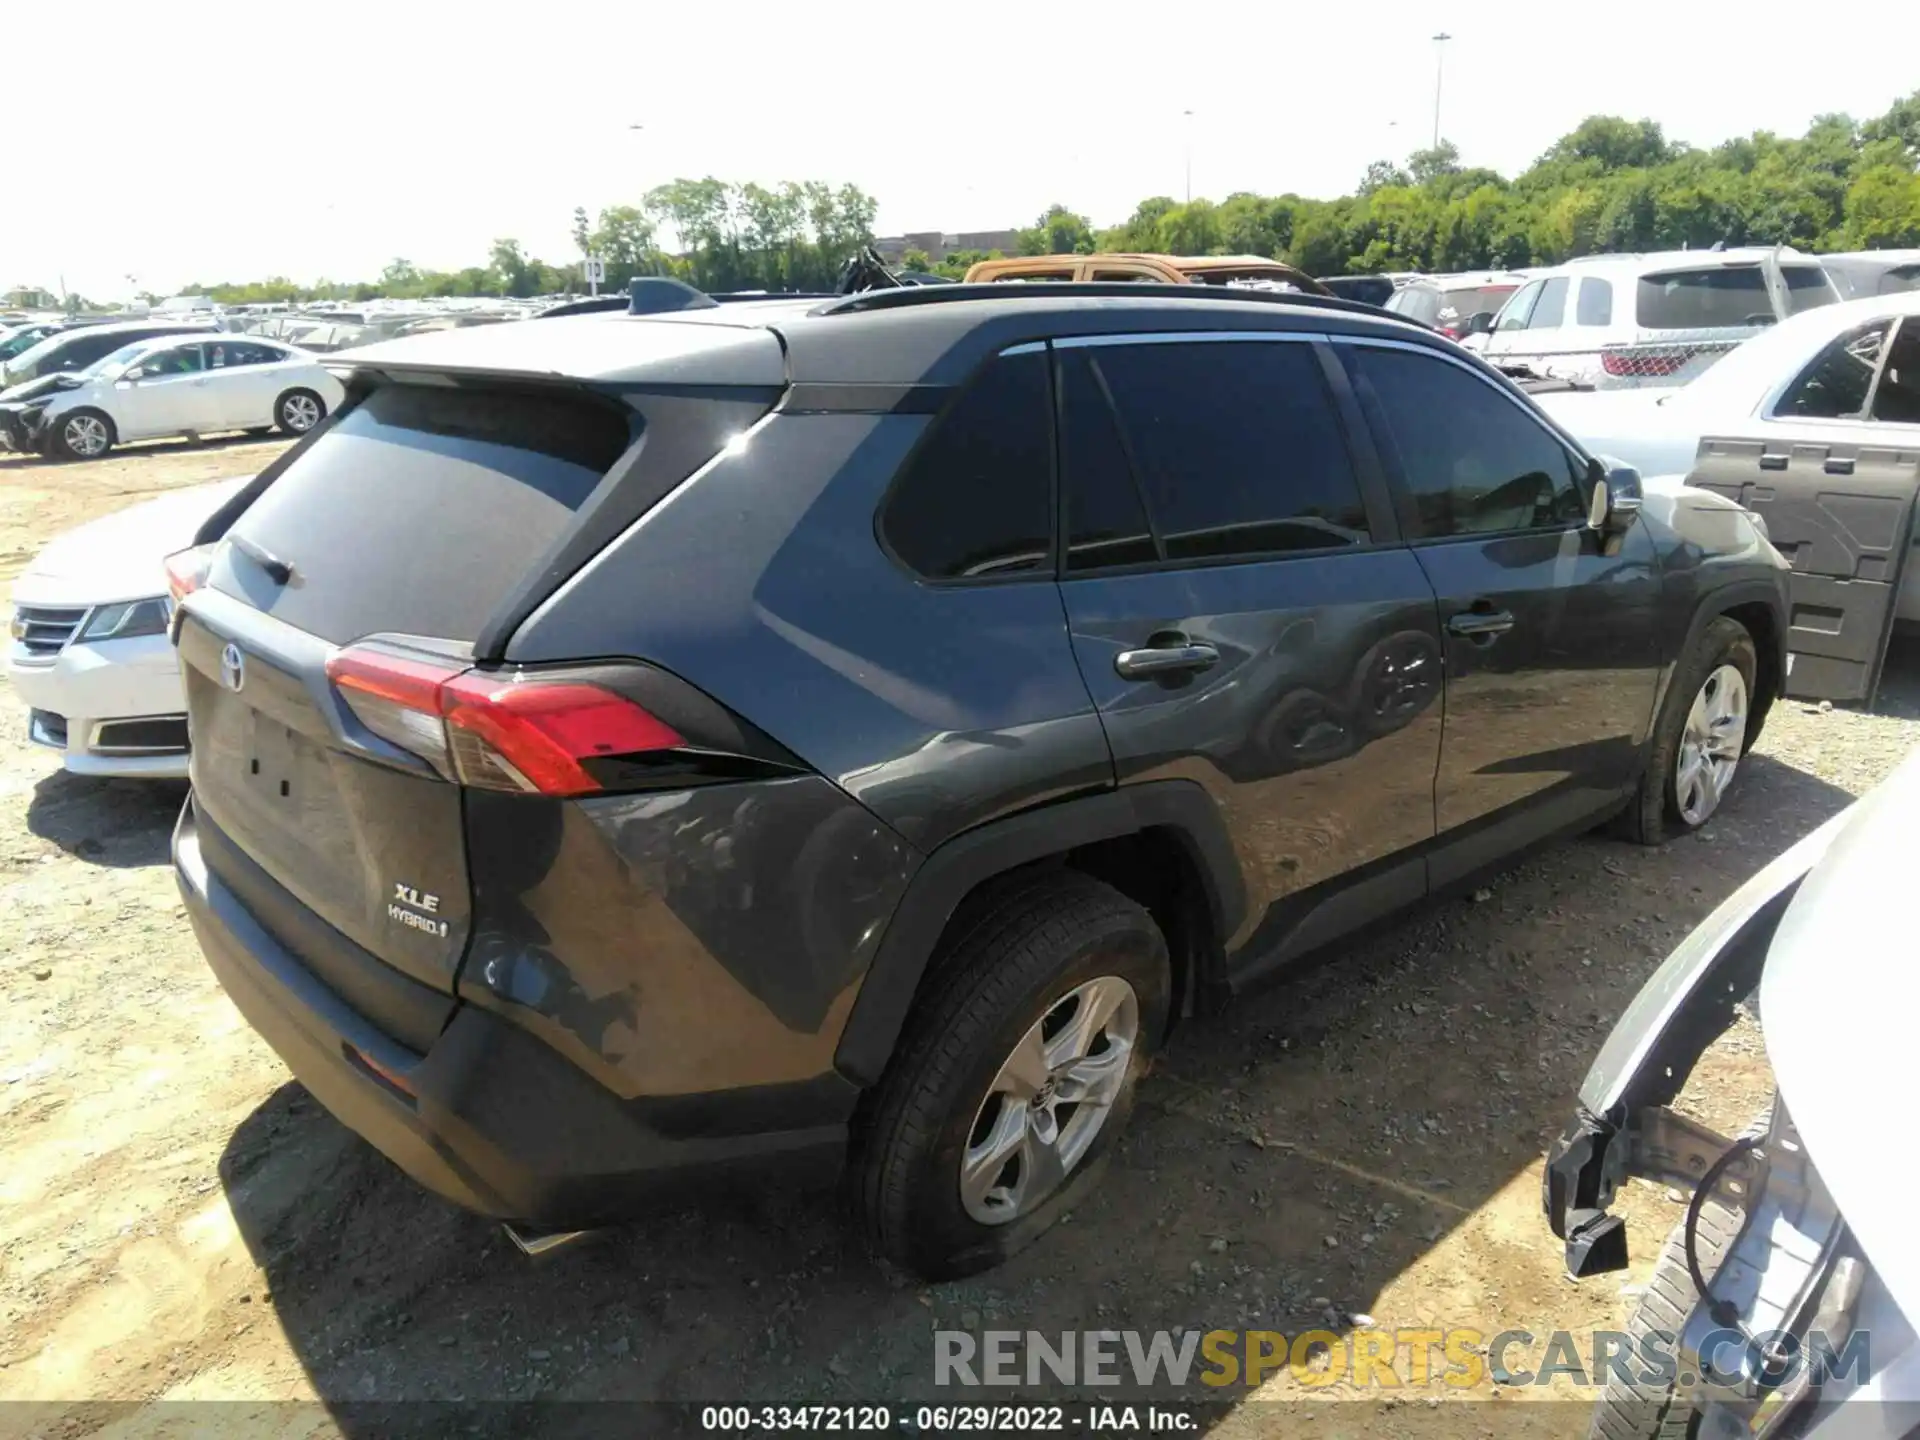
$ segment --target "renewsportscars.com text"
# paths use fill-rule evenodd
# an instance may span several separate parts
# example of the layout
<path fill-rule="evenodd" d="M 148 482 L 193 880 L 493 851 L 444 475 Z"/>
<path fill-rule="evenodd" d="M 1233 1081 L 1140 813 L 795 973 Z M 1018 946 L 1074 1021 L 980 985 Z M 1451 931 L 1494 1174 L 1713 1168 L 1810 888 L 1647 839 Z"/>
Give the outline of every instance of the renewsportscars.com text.
<path fill-rule="evenodd" d="M 1815 1385 L 1846 1375 L 1861 1383 L 1871 1374 L 1870 1336 L 1855 1330 L 1837 1345 L 1819 1331 L 1802 1340 L 1774 1332 L 1751 1337 L 1730 1329 L 1711 1334 L 1696 1358 L 1685 1355 L 1672 1332 L 1637 1334 L 1599 1330 L 1582 1335 L 1563 1330 L 1540 1336 L 1521 1330 L 1433 1329 L 1306 1330 L 1291 1335 L 1277 1331 L 985 1331 L 934 1331 L 934 1381 L 941 1386 L 1096 1385 L 1254 1387 L 1285 1373 L 1303 1387 L 1347 1386 L 1362 1389 L 1439 1386 L 1469 1390 L 1489 1380 L 1506 1386 L 1604 1385 L 1611 1376 L 1629 1384 L 1695 1386 L 1734 1382 L 1752 1346 L 1779 1343 L 1793 1373 L 1810 1366 Z"/>

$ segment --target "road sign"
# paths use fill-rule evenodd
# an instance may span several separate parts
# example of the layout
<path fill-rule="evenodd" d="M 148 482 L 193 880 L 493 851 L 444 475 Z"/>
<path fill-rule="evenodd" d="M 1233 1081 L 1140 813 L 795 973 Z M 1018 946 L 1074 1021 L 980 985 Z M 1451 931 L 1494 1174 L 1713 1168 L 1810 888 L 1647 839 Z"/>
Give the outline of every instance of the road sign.
<path fill-rule="evenodd" d="M 605 279 L 605 267 L 604 260 L 596 256 L 588 256 L 584 263 L 585 277 L 593 294 L 597 294 L 597 288 Z"/>

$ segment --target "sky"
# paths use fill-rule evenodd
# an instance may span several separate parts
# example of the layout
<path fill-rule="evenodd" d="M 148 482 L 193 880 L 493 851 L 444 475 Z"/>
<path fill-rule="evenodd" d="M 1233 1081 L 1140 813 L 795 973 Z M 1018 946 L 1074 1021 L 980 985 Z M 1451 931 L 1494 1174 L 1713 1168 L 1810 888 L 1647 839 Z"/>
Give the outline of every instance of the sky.
<path fill-rule="evenodd" d="M 1846 7 L 1842 23 L 1771 25 L 1763 8 L 1615 0 L 1602 5 L 1374 2 L 1353 12 L 1226 0 L 1186 8 L 1118 0 L 1098 23 L 1089 7 L 964 6 L 629 3 L 532 8 L 424 0 L 290 4 L 264 0 L 94 0 L 57 66 L 12 66 L 1 85 L 14 159 L 0 208 L 0 288 L 32 283 L 110 301 L 201 280 L 371 278 L 396 256 L 433 269 L 484 263 L 492 239 L 511 236 L 554 264 L 572 261 L 571 212 L 629 202 L 674 176 L 854 182 L 878 199 L 880 234 L 1026 225 L 1056 200 L 1107 225 L 1158 193 L 1203 196 L 1246 190 L 1331 196 L 1350 191 L 1371 159 L 1400 158 L 1433 139 L 1437 51 L 1445 50 L 1439 126 L 1467 162 L 1514 174 L 1589 113 L 1655 118 L 1671 137 L 1703 146 L 1759 128 L 1797 134 L 1820 112 L 1872 115 L 1920 85 L 1920 5 L 1883 0 Z"/>

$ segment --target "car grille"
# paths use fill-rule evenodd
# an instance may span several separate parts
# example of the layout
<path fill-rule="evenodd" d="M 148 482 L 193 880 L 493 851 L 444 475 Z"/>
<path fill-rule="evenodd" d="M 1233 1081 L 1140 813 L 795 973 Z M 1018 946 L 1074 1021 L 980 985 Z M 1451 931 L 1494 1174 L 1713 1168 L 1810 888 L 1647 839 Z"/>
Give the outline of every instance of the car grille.
<path fill-rule="evenodd" d="M 74 636 L 87 614 L 87 608 L 53 607 L 25 605 L 16 607 L 12 624 L 12 635 L 22 659 L 52 660 Z"/>

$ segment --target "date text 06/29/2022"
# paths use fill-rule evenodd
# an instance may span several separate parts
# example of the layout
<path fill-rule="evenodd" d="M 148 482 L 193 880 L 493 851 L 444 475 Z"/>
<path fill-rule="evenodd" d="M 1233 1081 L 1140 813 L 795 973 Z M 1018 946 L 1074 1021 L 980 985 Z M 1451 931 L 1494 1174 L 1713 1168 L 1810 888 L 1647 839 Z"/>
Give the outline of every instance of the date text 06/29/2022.
<path fill-rule="evenodd" d="M 701 1407 L 700 1427 L 707 1432 L 757 1434 L 785 1431 L 872 1433 L 892 1431 L 987 1434 L 1080 1432 L 1123 1436 L 1198 1433 L 1204 1422 L 1199 1409 L 1149 1404 L 1003 1404 L 970 1404 L 902 1406 L 838 1404 L 834 1405 L 717 1405 Z"/>

